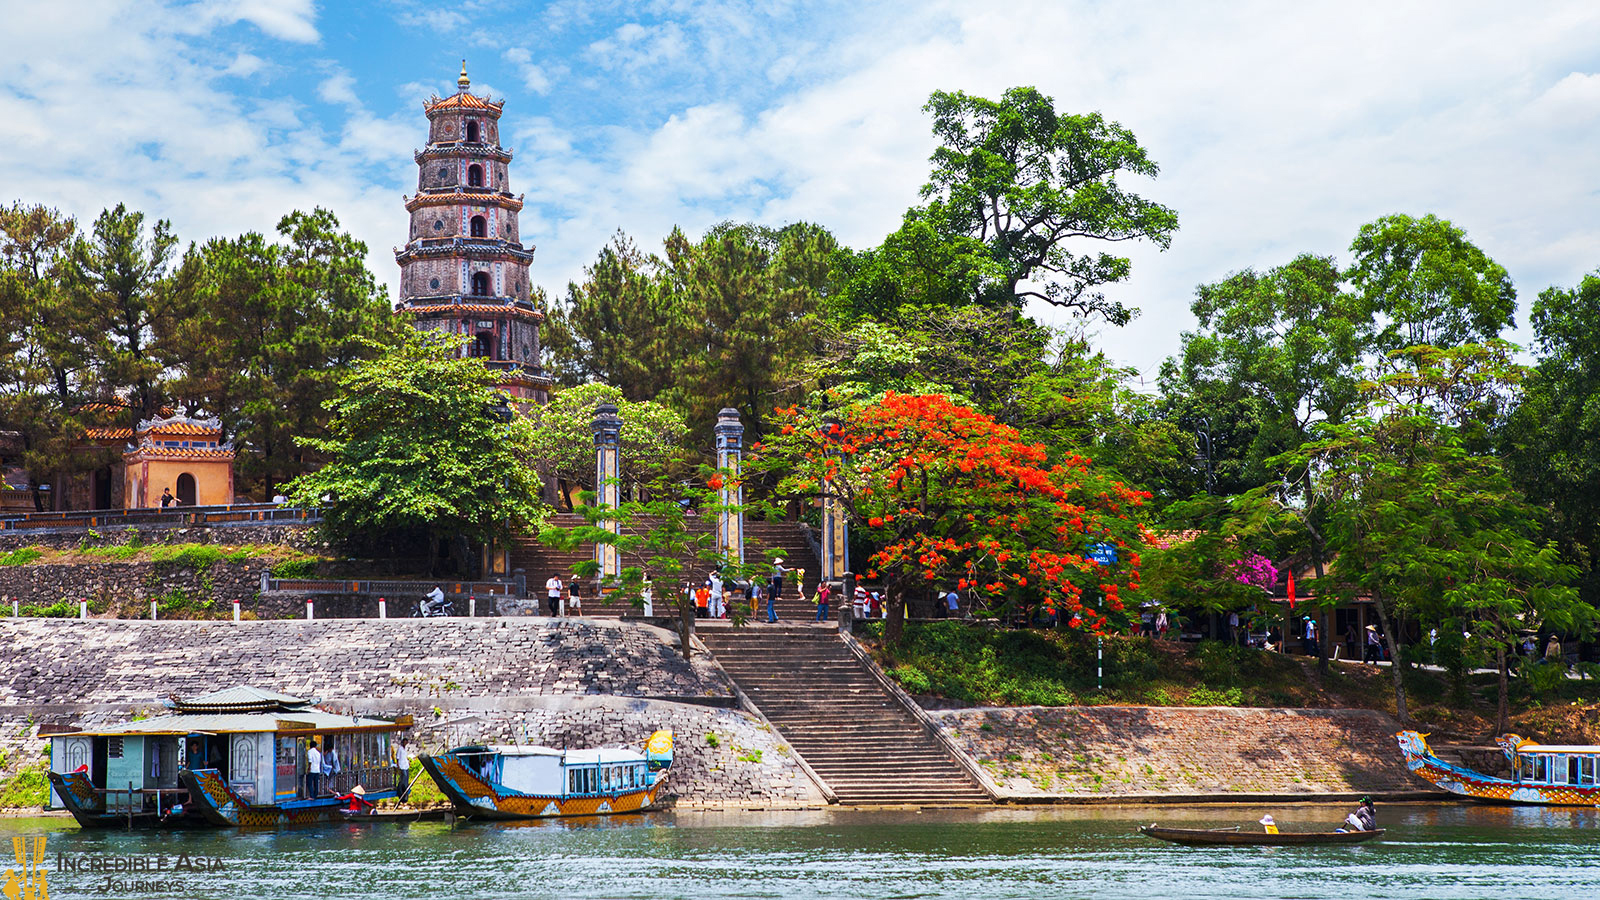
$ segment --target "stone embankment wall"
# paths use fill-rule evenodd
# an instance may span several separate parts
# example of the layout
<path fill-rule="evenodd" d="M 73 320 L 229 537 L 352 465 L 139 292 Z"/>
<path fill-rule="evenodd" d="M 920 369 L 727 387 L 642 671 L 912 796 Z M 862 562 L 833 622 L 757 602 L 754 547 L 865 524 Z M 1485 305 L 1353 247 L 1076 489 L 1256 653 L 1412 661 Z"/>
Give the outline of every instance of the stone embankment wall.
<path fill-rule="evenodd" d="M 1223 794 L 1287 795 L 1344 794 L 1426 791 L 1431 787 L 1412 776 L 1402 762 L 1393 735 L 1400 728 L 1391 717 L 1374 711 L 1229 708 L 1089 707 L 1027 707 L 928 711 L 959 747 L 978 760 L 1002 795 L 1019 800 L 1126 798 L 1155 795 L 1184 796 Z"/>
<path fill-rule="evenodd" d="M 150 599 L 181 608 L 186 617 L 231 616 L 231 604 L 238 598 L 244 610 L 264 618 L 285 616 L 295 612 L 288 602 L 265 606 L 257 602 L 261 573 L 271 568 L 272 560 L 253 559 L 238 563 L 221 561 L 200 569 L 146 561 L 79 562 L 54 564 L 44 563 L 0 567 L 0 596 L 20 598 L 23 605 L 46 606 L 67 599 L 75 611 L 78 600 L 87 599 L 91 604 L 91 615 L 113 614 L 119 610 L 146 617 Z M 0 615 L 10 615 L 10 603 L 5 603 Z M 298 612 L 303 616 L 303 599 Z"/>
<path fill-rule="evenodd" d="M 683 661 L 674 634 L 658 628 L 605 620 L 451 619 L 214 622 L 0 619 L 0 751 L 13 761 L 37 758 L 39 726 L 84 725 L 124 719 L 137 712 L 159 712 L 161 700 L 245 683 L 320 699 L 332 709 L 415 716 L 413 743 L 424 750 L 482 741 L 578 746 L 639 744 L 655 727 L 672 727 L 677 734 L 677 761 L 669 792 L 679 805 L 697 807 L 788 807 L 821 805 L 823 799 L 784 745 L 756 720 L 737 709 L 732 686 L 715 662 L 702 651 Z"/>
<path fill-rule="evenodd" d="M 73 549 L 82 546 L 117 546 L 136 541 L 145 545 L 194 543 L 226 545 L 262 544 L 279 545 L 307 552 L 326 550 L 328 545 L 319 540 L 314 526 L 301 523 L 263 523 L 254 524 L 174 526 L 170 525 L 136 526 L 120 526 L 95 529 L 28 530 L 0 531 L 0 553 L 33 545 L 59 550 Z"/>

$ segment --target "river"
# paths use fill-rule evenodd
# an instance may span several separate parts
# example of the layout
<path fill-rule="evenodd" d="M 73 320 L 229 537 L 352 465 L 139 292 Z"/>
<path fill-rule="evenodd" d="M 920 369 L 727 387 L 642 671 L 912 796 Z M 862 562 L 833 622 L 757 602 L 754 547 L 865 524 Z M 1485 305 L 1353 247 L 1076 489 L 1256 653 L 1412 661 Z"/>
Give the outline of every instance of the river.
<path fill-rule="evenodd" d="M 1024 898 L 1316 898 L 1588 900 L 1600 894 L 1600 811 L 1425 804 L 1380 806 L 1380 824 L 1389 830 L 1379 843 L 1340 847 L 1202 849 L 1169 845 L 1134 833 L 1140 823 L 1196 827 L 1247 824 L 1270 811 L 1284 830 L 1330 830 L 1346 810 L 1336 806 L 1055 808 L 960 811 L 670 812 L 580 820 L 477 824 L 426 822 L 317 826 L 276 831 L 160 833 L 86 832 L 60 819 L 0 820 L 0 866 L 15 868 L 10 836 L 46 834 L 50 900 L 90 897 L 276 898 L 649 898 Z M 115 866 L 130 858 L 154 869 L 126 875 L 57 870 L 64 864 Z"/>

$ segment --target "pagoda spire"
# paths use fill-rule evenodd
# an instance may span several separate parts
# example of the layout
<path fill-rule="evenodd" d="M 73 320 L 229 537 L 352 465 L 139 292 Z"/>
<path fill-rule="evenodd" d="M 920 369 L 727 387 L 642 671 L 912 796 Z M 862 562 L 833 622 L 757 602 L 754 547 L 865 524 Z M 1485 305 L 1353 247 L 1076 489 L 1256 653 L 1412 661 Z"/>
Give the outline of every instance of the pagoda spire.
<path fill-rule="evenodd" d="M 467 92 L 470 86 L 470 80 L 467 73 L 465 59 L 463 59 L 461 71 L 457 81 L 459 92 L 463 93 Z"/>

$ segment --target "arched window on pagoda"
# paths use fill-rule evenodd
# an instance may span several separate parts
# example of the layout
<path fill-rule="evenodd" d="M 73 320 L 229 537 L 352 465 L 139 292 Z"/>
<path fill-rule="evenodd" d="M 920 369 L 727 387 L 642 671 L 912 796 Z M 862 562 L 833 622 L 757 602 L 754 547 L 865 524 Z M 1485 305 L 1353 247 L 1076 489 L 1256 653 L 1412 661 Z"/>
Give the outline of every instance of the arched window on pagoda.
<path fill-rule="evenodd" d="M 487 228 L 486 223 L 486 219 L 482 216 L 474 216 L 470 221 L 469 232 L 471 237 L 485 237 Z"/>
<path fill-rule="evenodd" d="M 466 142 L 479 142 L 479 124 L 475 121 L 468 121 L 466 127 Z"/>
<path fill-rule="evenodd" d="M 485 331 L 476 332 L 474 341 L 470 349 L 470 355 L 477 358 L 493 359 L 494 355 L 495 336 L 493 332 Z"/>
<path fill-rule="evenodd" d="M 477 272 L 472 275 L 471 283 L 472 287 L 472 295 L 477 296 L 488 296 L 490 293 L 490 283 L 488 273 L 482 272 Z"/>
<path fill-rule="evenodd" d="M 474 164 L 469 167 L 468 172 L 468 186 L 475 187 L 481 187 L 484 183 L 483 169 L 480 165 Z"/>

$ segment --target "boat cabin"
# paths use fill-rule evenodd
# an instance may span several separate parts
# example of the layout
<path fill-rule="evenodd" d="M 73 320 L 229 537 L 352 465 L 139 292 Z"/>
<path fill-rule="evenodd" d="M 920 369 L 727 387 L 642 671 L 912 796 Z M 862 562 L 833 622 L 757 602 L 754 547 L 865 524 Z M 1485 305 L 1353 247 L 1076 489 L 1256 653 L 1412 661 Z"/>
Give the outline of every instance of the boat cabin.
<path fill-rule="evenodd" d="M 469 772 L 487 782 L 528 795 L 577 797 L 610 795 L 647 788 L 652 782 L 650 765 L 640 752 L 626 749 L 600 749 L 564 750 L 535 746 L 462 747 L 454 752 Z"/>
<path fill-rule="evenodd" d="M 1597 766 L 1600 762 L 1600 745 L 1543 745 L 1524 742 L 1516 748 L 1513 763 L 1513 777 L 1516 782 L 1529 784 L 1592 787 L 1597 784 Z"/>
<path fill-rule="evenodd" d="M 109 815 L 161 815 L 190 793 L 179 777 L 182 771 L 214 770 L 219 780 L 240 800 L 248 804 L 283 807 L 316 804 L 320 798 L 345 794 L 358 784 L 371 793 L 395 788 L 398 778 L 392 734 L 410 725 L 409 717 L 399 721 L 334 714 L 311 707 L 312 701 L 251 687 L 237 687 L 167 704 L 172 712 L 156 717 L 51 736 L 51 773 L 84 775 L 94 796 L 79 798 L 79 807 L 90 801 Z M 307 778 L 307 750 L 314 742 L 323 756 L 325 772 L 319 784 Z M 52 780 L 50 807 L 67 809 Z M 316 783 L 317 797 L 307 792 Z"/>

